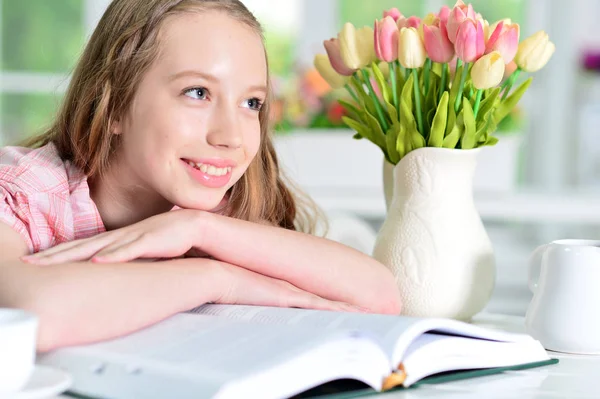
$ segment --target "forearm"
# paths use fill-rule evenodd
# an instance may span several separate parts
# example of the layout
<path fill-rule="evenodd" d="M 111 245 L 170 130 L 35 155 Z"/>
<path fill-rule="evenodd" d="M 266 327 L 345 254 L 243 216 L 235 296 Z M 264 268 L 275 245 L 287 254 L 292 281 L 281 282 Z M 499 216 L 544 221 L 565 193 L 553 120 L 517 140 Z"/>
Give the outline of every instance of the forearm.
<path fill-rule="evenodd" d="M 214 257 L 225 262 L 237 265 L 262 274 L 288 281 L 298 287 L 328 299 L 350 303 L 363 307 L 375 312 L 398 313 L 400 304 L 397 288 L 392 274 L 381 264 L 372 258 L 358 251 L 333 241 L 298 232 L 248 222 L 217 215 L 204 214 L 204 233 L 201 238 L 200 248 Z"/>
<path fill-rule="evenodd" d="M 216 262 L 204 259 L 186 259 L 152 263 L 96 264 L 71 264 L 43 267 L 17 262 L 0 267 L 0 280 L 3 291 L 0 300 L 1 305 L 24 308 L 36 313 L 40 318 L 38 349 L 44 351 L 59 347 L 88 343 L 124 335 L 155 323 L 176 313 L 187 310 L 213 300 L 218 295 Z"/>

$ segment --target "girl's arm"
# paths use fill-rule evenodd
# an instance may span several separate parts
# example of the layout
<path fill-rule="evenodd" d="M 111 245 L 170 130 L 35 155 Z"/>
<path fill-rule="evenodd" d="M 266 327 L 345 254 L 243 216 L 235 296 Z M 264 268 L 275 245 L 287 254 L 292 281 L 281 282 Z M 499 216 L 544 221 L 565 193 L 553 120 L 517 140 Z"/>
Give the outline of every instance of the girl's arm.
<path fill-rule="evenodd" d="M 201 222 L 203 229 L 196 247 L 217 259 L 246 268 L 255 272 L 288 281 L 298 287 L 329 299 L 351 303 L 373 312 L 399 314 L 401 309 L 399 293 L 394 277 L 388 269 L 371 257 L 351 248 L 330 240 L 277 227 L 253 223 L 210 213 L 202 212 Z"/>
<path fill-rule="evenodd" d="M 17 259 L 28 251 L 19 234 L 0 222 L 0 306 L 25 309 L 37 314 L 40 319 L 38 339 L 38 350 L 45 351 L 59 347 L 89 343 L 124 335 L 155 323 L 179 312 L 185 311 L 208 302 L 311 308 L 333 310 L 357 311 L 351 305 L 326 300 L 292 286 L 287 282 L 267 277 L 225 263 L 207 259 L 180 259 L 162 262 L 96 264 L 92 263 L 75 263 L 41 266 L 21 262 Z"/>
<path fill-rule="evenodd" d="M 123 262 L 140 258 L 173 258 L 185 254 L 192 249 L 205 253 L 220 261 L 226 262 L 269 277 L 287 281 L 295 286 L 327 299 L 349 303 L 372 312 L 398 314 L 400 310 L 399 292 L 392 274 L 381 264 L 365 254 L 333 241 L 275 227 L 243 221 L 202 211 L 186 209 L 168 212 L 157 215 L 135 224 L 90 238 L 62 244 L 50 249 L 25 258 L 29 262 L 42 265 L 49 265 L 86 260 L 103 263 Z"/>

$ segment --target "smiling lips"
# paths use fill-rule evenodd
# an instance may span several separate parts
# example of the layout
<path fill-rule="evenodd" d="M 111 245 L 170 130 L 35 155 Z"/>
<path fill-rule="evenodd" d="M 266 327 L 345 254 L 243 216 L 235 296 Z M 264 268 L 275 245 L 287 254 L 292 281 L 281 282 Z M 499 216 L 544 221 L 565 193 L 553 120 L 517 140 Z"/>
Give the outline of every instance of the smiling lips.
<path fill-rule="evenodd" d="M 234 166 L 231 161 L 223 160 L 202 161 L 198 162 L 186 159 L 182 159 L 193 178 L 204 186 L 211 188 L 220 188 L 226 186 L 229 182 L 231 178 L 231 173 Z"/>

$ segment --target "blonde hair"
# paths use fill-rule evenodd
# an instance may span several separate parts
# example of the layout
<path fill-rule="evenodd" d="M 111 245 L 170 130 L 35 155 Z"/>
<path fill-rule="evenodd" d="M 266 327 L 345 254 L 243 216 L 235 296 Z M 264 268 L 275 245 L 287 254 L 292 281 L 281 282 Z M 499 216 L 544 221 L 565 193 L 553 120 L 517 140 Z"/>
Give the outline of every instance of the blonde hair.
<path fill-rule="evenodd" d="M 112 154 L 119 143 L 119 135 L 110 134 L 111 124 L 124 115 L 144 74 L 156 59 L 159 51 L 158 38 L 161 25 L 170 16 L 185 13 L 212 10 L 220 11 L 249 27 L 264 40 L 262 26 L 239 0 L 114 0 L 109 6 L 91 37 L 75 69 L 62 106 L 53 125 L 45 132 L 23 144 L 29 147 L 38 147 L 51 142 L 55 144 L 62 158 L 71 161 L 90 177 L 101 175 L 106 171 Z M 225 212 L 231 217 L 309 232 L 313 232 L 319 211 L 309 199 L 296 190 L 294 196 L 288 183 L 284 183 L 271 136 L 269 122 L 271 91 L 269 85 L 269 92 L 259 115 L 261 130 L 261 144 L 257 154 L 244 175 L 230 190 L 228 207 Z"/>

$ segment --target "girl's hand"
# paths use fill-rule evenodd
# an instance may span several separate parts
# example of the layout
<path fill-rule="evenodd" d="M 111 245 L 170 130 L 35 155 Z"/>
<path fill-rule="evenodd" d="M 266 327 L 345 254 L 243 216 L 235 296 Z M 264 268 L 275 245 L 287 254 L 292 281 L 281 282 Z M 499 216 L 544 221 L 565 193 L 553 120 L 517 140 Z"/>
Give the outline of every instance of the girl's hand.
<path fill-rule="evenodd" d="M 200 211 L 182 209 L 164 213 L 154 216 L 132 225 L 92 237 L 61 244 L 36 254 L 23 257 L 22 260 L 30 263 L 48 265 L 80 261 L 107 262 L 125 262 L 141 258 L 173 258 L 186 256 L 202 256 L 202 252 L 194 246 L 200 241 L 203 230 Z"/>
<path fill-rule="evenodd" d="M 338 311 L 361 312 L 366 312 L 366 310 L 346 303 L 328 300 L 309 292 L 300 289 L 286 281 L 277 279 L 259 274 L 240 267 L 218 261 L 219 267 L 225 274 L 221 281 L 226 282 L 222 285 L 221 292 L 214 302 L 224 304 L 235 304 L 265 306 L 302 308 Z"/>

